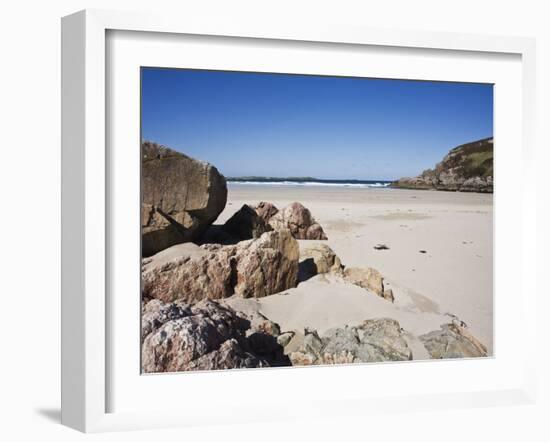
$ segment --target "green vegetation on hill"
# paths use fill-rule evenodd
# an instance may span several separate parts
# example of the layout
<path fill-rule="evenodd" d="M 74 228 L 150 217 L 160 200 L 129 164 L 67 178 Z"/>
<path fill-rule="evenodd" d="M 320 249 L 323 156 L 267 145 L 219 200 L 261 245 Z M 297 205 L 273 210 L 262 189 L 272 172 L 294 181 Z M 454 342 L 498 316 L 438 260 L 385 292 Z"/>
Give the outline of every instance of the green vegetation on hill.
<path fill-rule="evenodd" d="M 412 178 L 402 178 L 392 183 L 392 187 L 400 188 L 421 189 L 479 192 L 493 192 L 493 138 L 491 137 L 454 147 L 434 168 L 426 170 L 419 176 Z"/>
<path fill-rule="evenodd" d="M 436 167 L 436 171 L 454 170 L 455 173 L 465 178 L 493 176 L 493 139 L 492 137 L 459 146 L 451 150 L 447 156 Z"/>

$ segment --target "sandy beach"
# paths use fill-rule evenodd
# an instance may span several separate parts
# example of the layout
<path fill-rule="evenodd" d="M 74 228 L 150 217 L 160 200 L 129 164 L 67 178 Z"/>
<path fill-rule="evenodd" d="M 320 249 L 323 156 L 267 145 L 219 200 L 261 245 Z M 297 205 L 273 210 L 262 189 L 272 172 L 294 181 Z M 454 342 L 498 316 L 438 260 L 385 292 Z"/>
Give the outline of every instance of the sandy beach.
<path fill-rule="evenodd" d="M 143 371 L 152 372 L 319 365 L 481 357 L 493 356 L 493 194 L 494 188 L 493 85 L 477 84 L 229 72 L 159 70 L 145 68 L 142 81 L 142 301 Z"/>
<path fill-rule="evenodd" d="M 268 201 L 281 208 L 297 200 L 307 207 L 328 236 L 327 243 L 346 266 L 373 267 L 382 273 L 387 287 L 393 290 L 396 302 L 390 303 L 358 287 L 327 275 L 318 275 L 283 293 L 257 299 L 228 298 L 225 302 L 238 310 L 256 309 L 286 330 L 298 332 L 306 327 L 313 328 L 321 332 L 330 328 L 358 324 L 367 319 L 389 317 L 399 321 L 404 330 L 415 359 L 428 358 L 424 347 L 413 337 L 436 329 L 451 321 L 450 315 L 456 315 L 487 348 L 490 356 L 493 350 L 493 199 L 491 194 L 376 188 L 356 188 L 332 186 L 286 186 L 237 184 L 229 183 L 227 205 L 215 224 L 222 224 L 244 204 L 255 204 L 261 201 Z M 374 248 L 382 243 L 389 248 L 381 251 Z M 300 240 L 300 248 L 313 241 Z"/>

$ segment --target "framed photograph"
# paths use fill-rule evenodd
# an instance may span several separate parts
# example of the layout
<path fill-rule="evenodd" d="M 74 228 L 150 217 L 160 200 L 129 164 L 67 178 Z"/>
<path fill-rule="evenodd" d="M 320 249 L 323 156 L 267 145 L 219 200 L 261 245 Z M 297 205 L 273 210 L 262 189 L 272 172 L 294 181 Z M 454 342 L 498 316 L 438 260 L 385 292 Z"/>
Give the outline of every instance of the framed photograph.
<path fill-rule="evenodd" d="M 62 423 L 85 432 L 359 414 L 433 408 L 482 406 L 532 402 L 535 378 L 532 363 L 536 291 L 529 256 L 535 244 L 533 196 L 520 185 L 534 159 L 534 43 L 531 39 L 309 25 L 297 28 L 265 23 L 225 23 L 105 11 L 85 11 L 63 18 L 62 158 Z"/>

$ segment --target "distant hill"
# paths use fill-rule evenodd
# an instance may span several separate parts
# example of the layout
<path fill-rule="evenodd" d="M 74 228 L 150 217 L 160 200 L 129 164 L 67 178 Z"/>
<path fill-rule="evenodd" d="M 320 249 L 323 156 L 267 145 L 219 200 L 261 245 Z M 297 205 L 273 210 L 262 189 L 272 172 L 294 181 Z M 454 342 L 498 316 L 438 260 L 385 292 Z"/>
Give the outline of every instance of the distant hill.
<path fill-rule="evenodd" d="M 457 191 L 493 193 L 493 136 L 453 148 L 434 169 L 425 170 L 421 175 L 413 178 L 402 178 L 392 183 L 390 187 L 399 188 Z"/>

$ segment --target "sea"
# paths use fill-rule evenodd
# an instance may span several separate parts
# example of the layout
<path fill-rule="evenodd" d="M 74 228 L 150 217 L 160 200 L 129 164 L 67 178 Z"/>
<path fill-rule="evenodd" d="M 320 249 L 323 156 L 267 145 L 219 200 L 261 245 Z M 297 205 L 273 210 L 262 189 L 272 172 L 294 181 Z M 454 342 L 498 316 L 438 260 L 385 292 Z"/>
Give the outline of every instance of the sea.
<path fill-rule="evenodd" d="M 233 185 L 281 186 L 325 186 L 342 187 L 365 188 L 384 188 L 389 187 L 392 181 L 384 180 L 360 180 L 354 179 L 350 180 L 330 179 L 302 178 L 284 178 L 262 177 L 251 177 L 249 178 L 227 178 L 227 182 Z"/>

